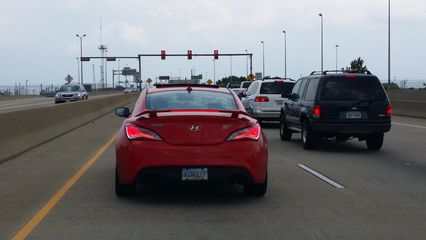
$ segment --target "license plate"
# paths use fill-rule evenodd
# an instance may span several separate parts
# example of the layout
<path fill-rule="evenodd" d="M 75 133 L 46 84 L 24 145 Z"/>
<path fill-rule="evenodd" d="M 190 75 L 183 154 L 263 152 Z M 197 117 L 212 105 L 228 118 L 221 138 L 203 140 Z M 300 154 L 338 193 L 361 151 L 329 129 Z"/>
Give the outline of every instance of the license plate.
<path fill-rule="evenodd" d="M 347 111 L 346 114 L 346 118 L 349 119 L 361 119 L 362 117 L 361 112 L 359 111 Z"/>
<path fill-rule="evenodd" d="M 283 100 L 276 100 L 276 104 L 281 105 L 283 104 Z"/>
<path fill-rule="evenodd" d="M 183 168 L 182 171 L 182 181 L 207 181 L 208 179 L 208 169 L 206 168 Z"/>

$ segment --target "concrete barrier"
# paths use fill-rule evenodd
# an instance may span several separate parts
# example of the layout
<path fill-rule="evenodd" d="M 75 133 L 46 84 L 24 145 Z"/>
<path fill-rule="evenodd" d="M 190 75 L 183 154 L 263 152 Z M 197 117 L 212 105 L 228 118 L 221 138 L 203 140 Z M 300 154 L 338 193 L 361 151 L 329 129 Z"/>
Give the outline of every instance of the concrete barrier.
<path fill-rule="evenodd" d="M 98 118 L 112 111 L 117 107 L 125 105 L 137 99 L 138 93 L 131 93 L 129 94 L 115 95 L 102 98 L 92 99 L 70 103 L 62 104 L 46 107 L 0 114 L 0 127 L 1 131 L 0 146 L 0 163 L 12 158 L 37 146 L 73 130 Z"/>
<path fill-rule="evenodd" d="M 388 90 L 388 94 L 392 105 L 394 110 L 394 114 L 396 115 L 421 118 L 426 118 L 426 90 L 407 90 L 399 89 L 397 90 Z"/>

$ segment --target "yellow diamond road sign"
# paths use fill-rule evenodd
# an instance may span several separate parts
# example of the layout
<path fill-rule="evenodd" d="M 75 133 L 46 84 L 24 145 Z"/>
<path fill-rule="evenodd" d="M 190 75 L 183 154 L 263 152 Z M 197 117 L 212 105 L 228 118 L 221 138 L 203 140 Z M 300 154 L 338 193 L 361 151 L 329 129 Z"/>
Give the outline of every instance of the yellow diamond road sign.
<path fill-rule="evenodd" d="M 255 75 L 251 73 L 247 76 L 247 79 L 250 81 L 254 81 L 255 79 Z"/>
<path fill-rule="evenodd" d="M 145 81 L 149 84 L 153 83 L 152 82 L 152 79 L 150 78 L 149 78 Z"/>
<path fill-rule="evenodd" d="M 207 82 L 208 85 L 211 85 L 213 82 L 210 78 Z"/>

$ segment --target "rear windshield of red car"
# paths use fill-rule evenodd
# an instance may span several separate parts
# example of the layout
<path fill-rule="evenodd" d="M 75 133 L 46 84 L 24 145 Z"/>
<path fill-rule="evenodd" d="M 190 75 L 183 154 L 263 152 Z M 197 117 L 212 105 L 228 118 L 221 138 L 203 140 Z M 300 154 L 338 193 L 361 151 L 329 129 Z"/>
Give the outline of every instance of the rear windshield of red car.
<path fill-rule="evenodd" d="M 238 108 L 233 96 L 228 93 L 209 91 L 198 91 L 194 90 L 189 92 L 185 90 L 175 90 L 171 91 L 157 92 L 147 94 L 146 108 L 149 110 L 162 110 L 185 109 L 197 109 L 232 110 L 237 110 Z"/>
<path fill-rule="evenodd" d="M 323 80 L 321 91 L 321 100 L 365 100 L 369 101 L 374 100 L 386 100 L 386 95 L 383 89 L 379 80 L 375 78 L 357 77 L 349 78 L 341 77 L 337 77 Z"/>
<path fill-rule="evenodd" d="M 288 94 L 291 92 L 295 83 L 291 82 L 277 81 L 273 82 L 263 82 L 261 86 L 260 93 L 261 94 L 284 94 L 282 93 Z"/>

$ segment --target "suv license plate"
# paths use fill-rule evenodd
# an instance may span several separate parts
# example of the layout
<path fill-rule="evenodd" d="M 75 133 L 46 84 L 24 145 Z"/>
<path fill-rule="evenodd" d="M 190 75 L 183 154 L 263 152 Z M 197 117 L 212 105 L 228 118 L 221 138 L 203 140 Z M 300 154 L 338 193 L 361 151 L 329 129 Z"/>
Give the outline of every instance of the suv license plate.
<path fill-rule="evenodd" d="M 359 111 L 347 111 L 346 114 L 346 118 L 349 119 L 361 119 L 362 117 L 361 112 Z"/>
<path fill-rule="evenodd" d="M 182 181 L 207 181 L 208 179 L 208 169 L 206 168 L 183 168 L 182 171 Z"/>

